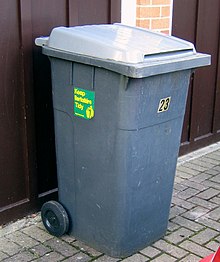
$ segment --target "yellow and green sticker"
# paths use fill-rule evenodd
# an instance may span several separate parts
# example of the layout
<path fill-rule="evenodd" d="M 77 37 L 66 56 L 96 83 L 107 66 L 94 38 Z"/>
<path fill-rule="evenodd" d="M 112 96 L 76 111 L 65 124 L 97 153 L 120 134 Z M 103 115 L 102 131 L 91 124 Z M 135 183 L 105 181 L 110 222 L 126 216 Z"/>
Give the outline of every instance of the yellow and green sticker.
<path fill-rule="evenodd" d="M 85 119 L 91 119 L 94 117 L 95 109 L 95 92 L 75 87 L 74 90 L 74 115 Z"/>

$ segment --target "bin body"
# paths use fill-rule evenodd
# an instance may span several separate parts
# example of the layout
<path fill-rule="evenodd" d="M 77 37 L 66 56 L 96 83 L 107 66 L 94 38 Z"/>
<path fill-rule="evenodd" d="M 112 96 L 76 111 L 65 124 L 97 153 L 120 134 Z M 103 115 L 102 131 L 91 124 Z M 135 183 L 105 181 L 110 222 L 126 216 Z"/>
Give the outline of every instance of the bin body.
<path fill-rule="evenodd" d="M 175 170 L 181 134 L 190 70 L 140 79 L 130 79 L 117 73 L 95 67 L 52 58 L 53 91 L 58 172 L 59 200 L 67 210 L 72 221 L 70 231 L 73 236 L 98 249 L 113 256 L 126 256 L 158 239 L 165 234 L 167 226 L 172 193 Z M 88 121 L 73 116 L 73 93 L 74 87 L 95 91 L 95 121 Z M 157 112 L 160 99 L 171 96 L 172 102 L 169 111 L 158 116 Z"/>
<path fill-rule="evenodd" d="M 45 48 L 44 53 L 50 57 L 52 72 L 53 100 L 55 123 L 55 129 L 59 200 L 68 212 L 70 220 L 70 234 L 92 247 L 113 257 L 125 257 L 143 248 L 162 237 L 166 233 L 170 207 L 177 160 L 190 76 L 192 71 L 190 67 L 163 73 L 139 76 L 137 78 L 101 66 L 103 62 L 98 60 L 93 63 L 85 58 Z M 76 104 L 75 90 L 90 92 L 94 95 L 94 115 L 90 120 L 77 116 L 74 112 Z M 166 108 L 161 104 L 170 101 Z M 119 65 L 120 69 L 126 65 Z M 103 63 L 110 64 L 108 60 Z"/>

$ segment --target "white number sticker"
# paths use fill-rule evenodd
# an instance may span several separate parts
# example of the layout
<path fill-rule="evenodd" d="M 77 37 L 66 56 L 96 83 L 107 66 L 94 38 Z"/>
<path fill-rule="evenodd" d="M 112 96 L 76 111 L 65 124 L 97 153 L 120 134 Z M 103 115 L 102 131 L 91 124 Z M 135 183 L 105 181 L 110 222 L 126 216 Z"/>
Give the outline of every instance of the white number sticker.
<path fill-rule="evenodd" d="M 171 99 L 171 97 L 167 97 L 162 99 L 161 99 L 159 103 L 158 110 L 157 112 L 159 113 L 167 111 L 169 108 L 170 103 Z"/>

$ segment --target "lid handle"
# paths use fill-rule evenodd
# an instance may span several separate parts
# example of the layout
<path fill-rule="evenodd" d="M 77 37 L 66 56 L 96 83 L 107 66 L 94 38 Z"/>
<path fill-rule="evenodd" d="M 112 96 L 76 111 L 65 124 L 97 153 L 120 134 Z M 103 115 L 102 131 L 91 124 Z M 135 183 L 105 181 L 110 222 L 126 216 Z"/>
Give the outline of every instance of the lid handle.
<path fill-rule="evenodd" d="M 35 39 L 35 44 L 38 46 L 43 46 L 48 44 L 49 37 L 40 37 Z"/>

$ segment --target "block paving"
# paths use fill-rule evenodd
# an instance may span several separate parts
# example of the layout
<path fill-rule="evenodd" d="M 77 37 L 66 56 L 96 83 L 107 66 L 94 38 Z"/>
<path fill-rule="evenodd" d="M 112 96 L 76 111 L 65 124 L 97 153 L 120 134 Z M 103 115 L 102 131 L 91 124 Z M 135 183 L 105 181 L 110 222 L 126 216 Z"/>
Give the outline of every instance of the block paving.
<path fill-rule="evenodd" d="M 47 233 L 42 224 L 39 213 L 31 215 L 11 224 L 0 226 L 0 261 L 9 262 L 15 261 L 24 262 L 32 261 L 39 262 L 49 261 L 82 262 L 115 262 L 119 261 L 128 262 L 144 262 L 148 261 L 159 262 L 198 262 L 204 257 L 216 251 L 220 244 L 220 146 L 212 152 L 205 152 L 201 155 L 191 157 L 187 155 L 185 161 L 179 158 L 177 167 L 168 227 L 166 235 L 158 241 L 129 257 L 120 259 L 110 257 L 88 246 L 71 236 L 67 235 L 60 238 L 55 237 Z"/>

